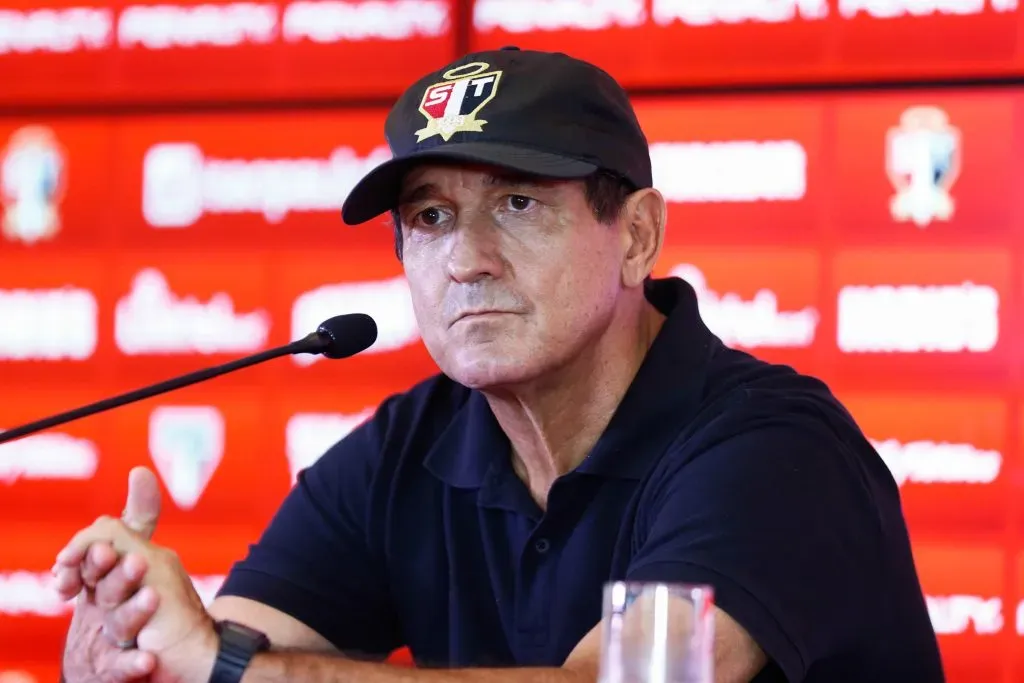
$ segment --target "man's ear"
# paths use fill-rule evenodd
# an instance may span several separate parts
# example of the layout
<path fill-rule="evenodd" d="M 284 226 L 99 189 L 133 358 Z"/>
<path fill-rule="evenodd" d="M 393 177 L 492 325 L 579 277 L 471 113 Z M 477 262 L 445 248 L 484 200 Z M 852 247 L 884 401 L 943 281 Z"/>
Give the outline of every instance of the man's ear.
<path fill-rule="evenodd" d="M 628 197 L 619 218 L 624 222 L 623 236 L 626 241 L 626 246 L 622 268 L 623 285 L 627 287 L 639 286 L 652 273 L 663 246 L 666 225 L 667 211 L 665 200 L 658 190 L 651 188 L 645 188 L 635 192 Z"/>

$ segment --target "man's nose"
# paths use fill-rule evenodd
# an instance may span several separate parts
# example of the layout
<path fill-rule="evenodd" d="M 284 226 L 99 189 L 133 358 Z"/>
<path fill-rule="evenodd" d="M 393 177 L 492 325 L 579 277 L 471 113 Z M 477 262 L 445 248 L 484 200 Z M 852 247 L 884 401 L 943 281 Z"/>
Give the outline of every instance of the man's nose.
<path fill-rule="evenodd" d="M 456 227 L 451 236 L 451 246 L 447 266 L 449 275 L 455 282 L 466 283 L 472 282 L 485 278 L 500 278 L 504 271 L 504 261 L 501 254 L 498 230 L 484 219 L 470 220 Z"/>

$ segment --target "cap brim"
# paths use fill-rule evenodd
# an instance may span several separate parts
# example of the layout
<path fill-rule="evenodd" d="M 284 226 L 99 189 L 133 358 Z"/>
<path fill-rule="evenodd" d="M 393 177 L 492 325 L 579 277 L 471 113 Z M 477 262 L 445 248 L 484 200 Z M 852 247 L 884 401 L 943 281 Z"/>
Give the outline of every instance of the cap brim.
<path fill-rule="evenodd" d="M 342 219 L 351 226 L 364 223 L 397 207 L 401 185 L 405 174 L 415 166 L 428 161 L 461 161 L 479 163 L 546 178 L 573 179 L 586 177 L 599 169 L 594 164 L 554 154 L 498 143 L 468 142 L 449 144 L 385 162 L 373 169 L 355 185 L 342 206 Z"/>

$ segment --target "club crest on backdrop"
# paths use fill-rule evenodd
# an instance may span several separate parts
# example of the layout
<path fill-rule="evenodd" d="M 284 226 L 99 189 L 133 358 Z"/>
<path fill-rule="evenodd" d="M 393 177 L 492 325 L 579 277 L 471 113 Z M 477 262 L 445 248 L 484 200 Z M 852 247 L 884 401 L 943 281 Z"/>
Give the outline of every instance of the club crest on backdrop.
<path fill-rule="evenodd" d="M 225 448 L 225 427 L 223 415 L 214 406 L 158 406 L 150 416 L 148 438 L 151 457 L 172 499 L 181 510 L 191 510 L 196 505 L 222 461 Z"/>
<path fill-rule="evenodd" d="M 896 191 L 890 202 L 890 210 L 894 220 L 902 222 L 911 221 L 922 228 L 936 220 L 948 221 L 954 213 L 954 201 L 949 192 L 959 175 L 961 162 L 961 131 L 950 124 L 948 115 L 938 107 L 921 106 L 910 108 L 903 112 L 899 125 L 890 129 L 886 139 L 886 172 Z"/>
<path fill-rule="evenodd" d="M 496 95 L 502 71 L 498 70 L 488 71 L 491 65 L 481 62 L 474 62 L 447 70 L 444 74 L 445 81 L 427 86 L 418 110 L 427 118 L 427 125 L 416 132 L 417 142 L 421 142 L 435 135 L 439 135 L 446 142 L 457 132 L 481 132 L 487 121 L 476 117 L 481 110 Z"/>
<path fill-rule="evenodd" d="M 3 235 L 12 241 L 19 241 L 30 245 L 53 237 L 61 230 L 60 203 L 63 199 L 66 170 L 66 155 L 55 134 L 48 128 L 41 126 L 26 126 L 13 133 L 6 148 L 0 151 L 0 200 L 3 206 L 1 223 Z"/>

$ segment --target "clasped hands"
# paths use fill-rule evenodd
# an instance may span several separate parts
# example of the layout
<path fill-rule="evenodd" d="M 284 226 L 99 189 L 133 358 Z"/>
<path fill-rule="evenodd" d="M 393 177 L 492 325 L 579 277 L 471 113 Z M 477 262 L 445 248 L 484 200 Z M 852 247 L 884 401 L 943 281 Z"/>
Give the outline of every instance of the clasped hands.
<path fill-rule="evenodd" d="M 53 571 L 58 592 L 65 601 L 78 597 L 64 651 L 62 670 L 66 683 L 124 683 L 145 679 L 157 683 L 206 683 L 212 670 L 219 642 L 211 619 L 175 552 L 150 542 L 160 513 L 160 489 L 154 473 L 140 466 L 130 472 L 127 502 L 121 519 L 103 517 L 76 534 L 57 556 Z"/>

